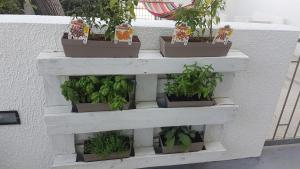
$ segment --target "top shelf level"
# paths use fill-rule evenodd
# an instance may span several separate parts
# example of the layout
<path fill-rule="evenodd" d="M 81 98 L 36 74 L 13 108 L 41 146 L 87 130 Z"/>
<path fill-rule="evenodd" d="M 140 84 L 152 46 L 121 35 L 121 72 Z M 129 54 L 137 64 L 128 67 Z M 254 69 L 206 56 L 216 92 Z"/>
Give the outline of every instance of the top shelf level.
<path fill-rule="evenodd" d="M 38 68 L 40 75 L 64 75 L 69 76 L 92 75 L 130 75 L 163 74 L 182 73 L 184 64 L 193 64 L 197 62 L 200 65 L 208 65 L 212 64 L 216 72 L 233 72 L 245 70 L 249 60 L 248 56 L 241 52 L 236 50 L 231 50 L 226 57 L 210 57 L 176 58 L 166 58 L 162 56 L 158 50 L 141 50 L 138 58 L 75 58 L 65 57 L 64 52 L 43 52 L 38 57 Z"/>

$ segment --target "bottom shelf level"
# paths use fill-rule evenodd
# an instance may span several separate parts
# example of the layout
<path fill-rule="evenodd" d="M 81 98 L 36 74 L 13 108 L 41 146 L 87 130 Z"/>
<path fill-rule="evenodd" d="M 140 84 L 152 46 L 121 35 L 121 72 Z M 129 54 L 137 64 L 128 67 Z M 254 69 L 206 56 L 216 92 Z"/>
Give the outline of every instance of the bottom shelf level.
<path fill-rule="evenodd" d="M 195 152 L 172 154 L 157 154 L 151 155 L 151 153 L 142 153 L 140 156 L 136 156 L 121 160 L 112 160 L 92 162 L 70 162 L 70 157 L 66 156 L 65 160 L 60 156 L 55 159 L 52 169 L 134 169 L 150 167 L 165 166 L 198 163 L 204 162 L 215 161 L 219 159 L 219 158 L 226 150 L 223 145 L 219 142 L 205 143 L 206 150 Z M 148 150 L 149 152 L 154 150 Z M 142 154 L 147 154 L 143 156 Z M 142 150 L 145 151 L 146 149 Z"/>

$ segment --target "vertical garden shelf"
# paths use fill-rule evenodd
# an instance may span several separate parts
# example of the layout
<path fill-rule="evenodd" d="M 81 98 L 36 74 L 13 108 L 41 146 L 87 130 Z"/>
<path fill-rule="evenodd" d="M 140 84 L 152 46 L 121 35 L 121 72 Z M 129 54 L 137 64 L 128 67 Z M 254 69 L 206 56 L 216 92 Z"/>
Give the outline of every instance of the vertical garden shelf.
<path fill-rule="evenodd" d="M 55 159 L 52 168 L 59 169 L 94 169 L 98 168 L 131 169 L 158 166 L 162 166 L 215 161 L 223 154 L 226 150 L 216 133 L 220 133 L 223 124 L 233 119 L 238 110 L 238 105 L 234 104 L 232 100 L 228 98 L 216 98 L 217 105 L 209 107 L 163 108 L 158 108 L 156 101 L 157 93 L 160 89 L 158 87 L 158 75 L 177 73 L 182 73 L 184 64 L 193 64 L 196 62 L 200 65 L 208 65 L 212 64 L 216 72 L 233 72 L 245 70 L 249 60 L 248 56 L 239 51 L 235 50 L 230 51 L 228 55 L 223 57 L 174 58 L 163 58 L 159 51 L 153 50 L 141 51 L 138 58 L 73 58 L 67 57 L 61 52 L 45 52 L 40 54 L 38 58 L 38 69 L 44 80 L 46 98 L 45 113 L 45 120 L 47 127 L 48 134 L 51 139 L 55 155 Z M 71 103 L 67 102 L 61 94 L 60 85 L 71 76 L 82 76 L 84 75 L 136 75 L 136 109 L 120 111 L 76 113 L 71 113 Z M 122 160 L 113 160 L 85 163 L 87 162 L 76 162 L 75 143 L 74 134 L 116 130 L 123 130 L 126 129 L 134 129 L 134 138 L 135 156 Z M 161 155 L 155 155 L 153 147 L 153 128 L 171 126 L 181 126 L 183 125 L 207 125 L 205 132 L 205 144 L 206 150 L 188 153 Z"/>

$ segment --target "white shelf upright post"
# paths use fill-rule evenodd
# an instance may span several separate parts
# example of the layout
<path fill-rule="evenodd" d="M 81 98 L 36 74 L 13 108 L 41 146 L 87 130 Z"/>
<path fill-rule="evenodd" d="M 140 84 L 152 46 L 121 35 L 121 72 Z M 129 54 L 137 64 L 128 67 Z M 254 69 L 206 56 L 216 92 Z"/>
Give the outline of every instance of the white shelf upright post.
<path fill-rule="evenodd" d="M 61 91 L 60 87 L 63 82 L 69 78 L 66 76 L 61 76 L 45 75 L 44 77 L 43 75 L 44 84 L 46 99 L 46 108 L 49 107 L 53 107 L 65 109 L 71 109 L 71 104 L 65 100 L 65 98 L 61 95 Z M 74 162 L 76 161 L 76 157 L 74 141 L 74 134 L 57 134 L 55 135 L 49 135 L 50 142 L 52 143 L 53 151 L 57 161 L 61 161 L 60 160 L 56 158 L 60 158 L 66 163 L 65 159 L 68 159 L 68 162 Z M 45 115 L 49 115 L 59 113 L 65 113 L 62 111 L 45 111 Z"/>
<path fill-rule="evenodd" d="M 156 108 L 158 107 L 156 102 L 157 92 L 157 80 L 158 76 L 156 75 L 137 75 L 136 78 L 136 109 Z M 138 156 L 156 154 L 154 153 L 153 144 L 153 128 L 146 128 L 144 129 L 135 129 L 134 132 L 134 146 L 136 150 L 136 155 Z M 147 151 L 142 150 L 147 149 Z M 147 153 L 145 154 L 146 151 Z"/>

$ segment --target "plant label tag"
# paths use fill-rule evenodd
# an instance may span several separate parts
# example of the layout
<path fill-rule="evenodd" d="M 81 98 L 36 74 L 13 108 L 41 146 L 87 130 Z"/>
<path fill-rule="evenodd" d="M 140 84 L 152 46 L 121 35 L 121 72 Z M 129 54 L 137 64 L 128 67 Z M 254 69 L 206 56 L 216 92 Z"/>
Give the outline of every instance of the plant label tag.
<path fill-rule="evenodd" d="M 114 43 L 117 44 L 119 42 L 127 42 L 130 46 L 132 43 L 133 35 L 134 31 L 132 26 L 129 24 L 126 23 L 116 26 L 115 30 Z"/>
<path fill-rule="evenodd" d="M 174 44 L 176 42 L 184 43 L 184 45 L 187 45 L 189 40 L 189 38 L 191 34 L 192 33 L 191 28 L 190 26 L 186 26 L 188 25 L 183 23 L 181 24 L 177 24 L 173 33 L 171 44 Z"/>
<path fill-rule="evenodd" d="M 90 30 L 89 26 L 81 19 L 73 19 L 70 24 L 70 28 L 68 34 L 68 39 L 81 40 L 83 41 L 83 44 L 87 44 L 89 34 Z"/>
<path fill-rule="evenodd" d="M 228 42 L 231 36 L 232 36 L 233 30 L 229 25 L 227 25 L 224 27 L 219 29 L 216 36 L 215 37 L 213 43 L 219 43 L 217 42 L 221 43 L 220 42 L 225 44 L 225 46 Z"/>

